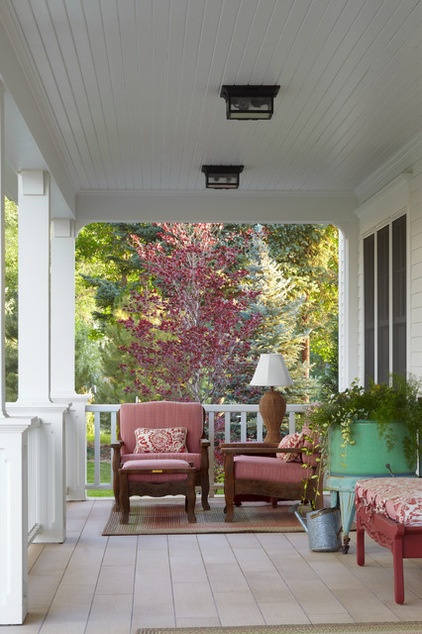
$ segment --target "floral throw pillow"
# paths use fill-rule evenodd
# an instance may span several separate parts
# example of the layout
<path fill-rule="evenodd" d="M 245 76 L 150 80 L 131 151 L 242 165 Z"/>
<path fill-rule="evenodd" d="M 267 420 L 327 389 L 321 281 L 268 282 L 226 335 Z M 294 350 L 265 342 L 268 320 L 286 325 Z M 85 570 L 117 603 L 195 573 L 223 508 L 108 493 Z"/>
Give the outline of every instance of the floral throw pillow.
<path fill-rule="evenodd" d="M 303 443 L 302 434 L 298 432 L 293 433 L 295 434 L 289 434 L 283 437 L 278 446 L 280 448 L 301 448 Z M 301 452 L 295 453 L 296 452 L 286 453 L 280 452 L 276 454 L 277 458 L 285 462 L 301 461 Z"/>
<path fill-rule="evenodd" d="M 139 428 L 135 430 L 136 443 L 134 453 L 183 453 L 187 452 L 186 444 L 187 428 L 181 427 L 173 427 L 169 428 Z"/>

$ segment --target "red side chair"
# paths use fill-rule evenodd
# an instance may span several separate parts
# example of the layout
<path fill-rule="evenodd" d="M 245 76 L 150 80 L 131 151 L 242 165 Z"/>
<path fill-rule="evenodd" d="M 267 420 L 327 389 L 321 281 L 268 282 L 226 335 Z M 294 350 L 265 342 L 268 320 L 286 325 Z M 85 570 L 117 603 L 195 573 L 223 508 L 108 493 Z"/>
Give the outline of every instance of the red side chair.
<path fill-rule="evenodd" d="M 208 497 L 209 493 L 209 458 L 208 454 L 209 442 L 204 436 L 205 411 L 200 403 L 164 401 L 154 401 L 142 403 L 125 403 L 121 405 L 118 416 L 119 434 L 118 442 L 112 444 L 113 454 L 112 462 L 113 472 L 113 485 L 115 501 L 115 510 L 120 510 L 120 478 L 119 471 L 127 461 L 152 460 L 183 460 L 195 468 L 195 486 L 201 487 L 201 500 L 204 511 L 209 509 Z M 160 436 L 171 435 L 171 430 L 176 427 L 186 428 L 186 451 L 169 451 L 169 448 L 160 444 Z M 143 444 L 135 434 L 137 429 L 150 430 L 166 429 L 166 434 L 152 431 L 140 436 L 141 440 L 155 435 L 158 440 L 155 447 L 149 441 Z M 137 442 L 147 452 L 135 453 Z"/>
<path fill-rule="evenodd" d="M 221 448 L 224 458 L 226 516 L 225 521 L 232 522 L 234 517 L 234 506 L 246 500 L 266 500 L 275 505 L 280 500 L 298 500 L 311 502 L 317 508 L 321 508 L 323 504 L 323 478 L 320 469 L 320 457 L 318 453 L 309 454 L 305 447 L 290 448 L 286 447 L 279 447 L 277 443 L 267 443 L 250 442 L 223 444 Z M 277 454 L 292 455 L 296 460 L 278 459 Z"/>

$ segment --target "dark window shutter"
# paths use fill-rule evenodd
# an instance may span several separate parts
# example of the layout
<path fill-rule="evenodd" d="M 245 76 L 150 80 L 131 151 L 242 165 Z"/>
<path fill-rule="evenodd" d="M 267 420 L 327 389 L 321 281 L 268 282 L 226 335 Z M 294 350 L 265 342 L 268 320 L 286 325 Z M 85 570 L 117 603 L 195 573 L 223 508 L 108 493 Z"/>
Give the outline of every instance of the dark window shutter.
<path fill-rule="evenodd" d="M 407 304 L 406 299 L 407 295 L 406 260 L 406 215 L 394 221 L 392 225 L 392 291 L 393 295 L 392 302 L 393 342 L 393 372 L 405 376 L 407 364 L 406 353 L 406 330 Z"/>
<path fill-rule="evenodd" d="M 390 326 L 389 315 L 389 303 L 390 299 L 389 294 L 389 226 L 386 226 L 377 232 L 377 309 L 378 313 L 377 334 L 378 353 L 377 357 L 378 365 L 377 379 L 379 383 L 388 383 L 390 371 L 389 366 L 389 330 Z"/>
<path fill-rule="evenodd" d="M 374 353 L 375 304 L 374 298 L 375 286 L 375 269 L 374 265 L 375 249 L 375 245 L 374 234 L 365 239 L 363 244 L 364 248 L 364 321 L 365 369 L 365 385 L 375 378 Z"/>

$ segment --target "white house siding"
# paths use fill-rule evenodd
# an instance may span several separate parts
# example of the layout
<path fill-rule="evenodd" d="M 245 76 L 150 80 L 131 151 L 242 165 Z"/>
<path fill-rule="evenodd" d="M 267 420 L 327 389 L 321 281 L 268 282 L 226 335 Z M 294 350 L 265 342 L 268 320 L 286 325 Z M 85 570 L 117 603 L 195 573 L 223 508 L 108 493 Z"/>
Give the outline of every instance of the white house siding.
<path fill-rule="evenodd" d="M 413 165 L 412 172 L 412 177 L 410 183 L 410 207 L 411 211 L 409 215 L 410 234 L 409 238 L 410 246 L 410 280 L 409 325 L 409 371 L 419 376 L 422 376 L 422 159 Z"/>

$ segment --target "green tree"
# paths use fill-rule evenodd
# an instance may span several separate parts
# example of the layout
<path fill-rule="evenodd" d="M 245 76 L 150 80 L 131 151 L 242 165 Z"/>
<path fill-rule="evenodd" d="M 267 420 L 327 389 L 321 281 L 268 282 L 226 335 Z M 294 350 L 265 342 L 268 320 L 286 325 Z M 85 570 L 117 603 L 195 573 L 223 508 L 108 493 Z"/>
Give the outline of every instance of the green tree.
<path fill-rule="evenodd" d="M 122 328 L 116 325 L 116 321 L 119 317 L 119 307 L 127 300 L 130 290 L 138 282 L 141 263 L 130 241 L 130 235 L 136 233 L 142 240 L 151 241 L 155 239 L 156 229 L 149 224 L 93 223 L 85 227 L 79 232 L 76 242 L 76 342 L 75 385 L 78 392 L 91 392 L 95 401 L 107 403 L 133 399 L 125 394 L 124 389 L 125 384 L 120 367 L 121 363 L 121 352 L 118 347 L 123 343 L 125 334 Z"/>
<path fill-rule="evenodd" d="M 246 313 L 260 315 L 262 323 L 250 343 L 250 350 L 244 364 L 227 384 L 224 400 L 233 402 L 237 400 L 256 401 L 257 396 L 248 385 L 260 352 L 271 350 L 283 352 L 295 384 L 289 389 L 293 401 L 315 397 L 315 383 L 335 382 L 337 367 L 337 231 L 334 227 L 304 225 L 267 225 L 263 227 L 225 224 L 218 229 L 223 242 L 229 236 L 232 246 L 238 249 L 236 266 L 249 272 L 242 280 L 242 289 L 257 291 L 257 300 L 246 308 Z M 77 238 L 77 381 L 77 390 L 96 387 L 95 401 L 100 402 L 114 402 L 133 399 L 135 394 L 125 393 L 127 373 L 136 369 L 133 359 L 122 355 L 121 346 L 128 346 L 128 334 L 118 321 L 127 317 L 123 309 L 133 289 L 139 289 L 139 280 L 142 276 L 143 290 L 160 291 L 157 281 L 140 257 L 130 237 L 135 235 L 138 243 L 145 246 L 163 244 L 158 234 L 160 227 L 148 224 L 99 224 L 86 226 Z M 125 370 L 121 369 L 122 360 L 127 365 Z"/>
<path fill-rule="evenodd" d="M 244 282 L 256 291 L 256 296 L 249 309 L 252 313 L 260 315 L 261 319 L 251 344 L 250 362 L 246 368 L 247 373 L 242 377 L 238 377 L 237 383 L 233 385 L 233 394 L 232 401 L 237 402 L 256 402 L 262 392 L 262 388 L 253 388 L 248 385 L 251 378 L 260 354 L 266 352 L 282 353 L 294 382 L 290 391 L 297 403 L 297 394 L 302 394 L 307 386 L 303 379 L 303 372 L 301 360 L 303 333 L 298 331 L 300 311 L 302 304 L 302 297 L 297 293 L 294 280 L 286 278 L 283 274 L 281 267 L 270 255 L 268 245 L 266 241 L 266 230 L 258 224 L 254 229 L 250 246 L 248 250 L 248 261 L 247 268 L 249 273 Z"/>
<path fill-rule="evenodd" d="M 134 240 L 145 270 L 140 279 L 140 291 L 133 294 L 127 308 L 129 315 L 123 322 L 132 336 L 131 345 L 123 347 L 126 354 L 137 361 L 139 367 L 130 369 L 133 383 L 127 387 L 147 398 L 167 398 L 205 402 L 216 402 L 225 398 L 227 384 L 238 375 L 247 359 L 253 336 L 260 319 L 259 315 L 249 312 L 250 301 L 254 299 L 256 292 L 241 285 L 248 272 L 238 266 L 240 253 L 236 238 L 223 231 L 222 225 L 202 224 L 159 224 L 161 242 L 145 244 L 134 235 Z M 243 249 L 247 249 L 249 234 L 244 234 Z"/>
<path fill-rule="evenodd" d="M 307 376 L 311 370 L 320 383 L 324 379 L 328 366 L 332 381 L 333 353 L 337 349 L 338 315 L 338 229 L 331 225 L 270 225 L 268 233 L 268 241 L 271 255 L 280 265 L 285 276 L 293 278 L 298 292 L 304 299 L 300 313 L 301 327 L 304 337 L 302 347 L 302 361 Z"/>
<path fill-rule="evenodd" d="M 6 198 L 5 201 L 5 254 L 5 362 L 6 384 L 6 400 L 10 402 L 16 401 L 18 394 L 18 210 L 15 203 Z"/>

